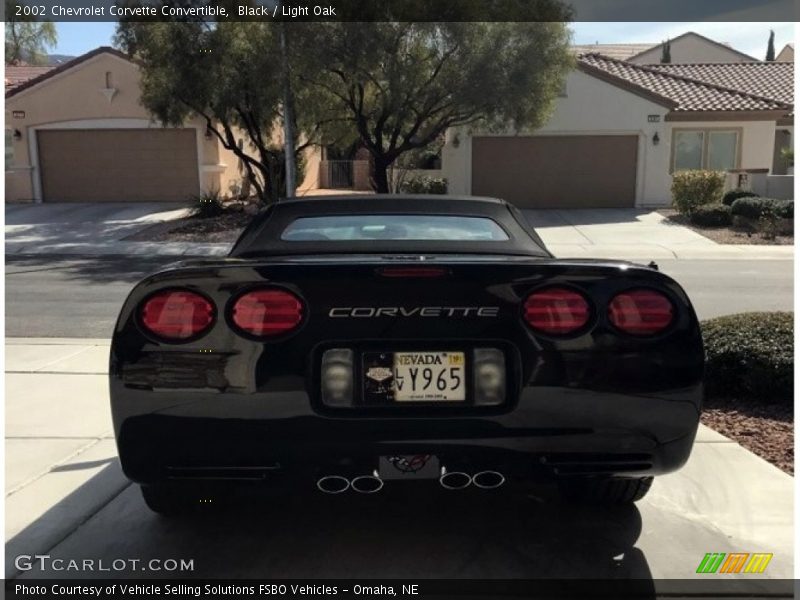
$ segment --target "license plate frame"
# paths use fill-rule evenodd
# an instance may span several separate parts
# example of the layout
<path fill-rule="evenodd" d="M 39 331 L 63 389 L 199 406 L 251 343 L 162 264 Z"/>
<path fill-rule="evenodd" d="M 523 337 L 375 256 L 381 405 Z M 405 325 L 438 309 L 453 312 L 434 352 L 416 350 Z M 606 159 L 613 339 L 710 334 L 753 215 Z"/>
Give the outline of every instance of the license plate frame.
<path fill-rule="evenodd" d="M 364 403 L 370 405 L 411 405 L 418 404 L 449 405 L 462 405 L 468 402 L 469 390 L 469 376 L 468 353 L 463 349 L 453 349 L 443 350 L 424 350 L 420 349 L 377 352 L 365 352 L 362 356 L 362 371 L 361 375 Z"/>

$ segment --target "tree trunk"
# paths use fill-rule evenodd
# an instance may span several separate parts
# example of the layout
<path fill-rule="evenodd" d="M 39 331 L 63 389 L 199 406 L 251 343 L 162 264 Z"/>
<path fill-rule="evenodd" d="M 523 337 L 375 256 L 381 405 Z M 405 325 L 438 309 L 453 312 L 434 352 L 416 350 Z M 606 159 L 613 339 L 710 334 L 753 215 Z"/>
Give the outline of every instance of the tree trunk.
<path fill-rule="evenodd" d="M 280 22 L 280 43 L 281 47 L 284 95 L 284 141 L 286 197 L 294 197 L 296 193 L 296 182 L 295 145 L 293 99 L 291 90 L 286 32 L 286 23 Z"/>
<path fill-rule="evenodd" d="M 388 169 L 389 165 L 385 158 L 376 156 L 373 161 L 372 181 L 373 189 L 378 193 L 389 193 Z"/>

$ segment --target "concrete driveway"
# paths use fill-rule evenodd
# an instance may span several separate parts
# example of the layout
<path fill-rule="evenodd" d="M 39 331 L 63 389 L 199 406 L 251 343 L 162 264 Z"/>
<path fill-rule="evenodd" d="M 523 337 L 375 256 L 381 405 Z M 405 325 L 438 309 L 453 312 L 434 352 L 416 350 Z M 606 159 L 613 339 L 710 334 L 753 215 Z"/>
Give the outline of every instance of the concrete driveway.
<path fill-rule="evenodd" d="M 553 254 L 560 258 L 584 257 L 647 260 L 665 258 L 684 259 L 767 258 L 793 258 L 793 246 L 720 245 L 688 228 L 673 223 L 655 210 L 627 209 L 576 209 L 568 210 L 548 209 L 534 210 L 528 209 L 523 211 Z"/>
<path fill-rule="evenodd" d="M 445 492 L 436 485 L 390 486 L 372 497 L 347 493 L 333 498 L 316 493 L 310 481 L 308 489 L 274 494 L 246 493 L 235 511 L 207 511 L 169 522 L 147 511 L 136 487 L 125 481 L 117 461 L 108 404 L 106 370 L 109 344 L 101 340 L 7 340 L 6 351 L 6 572 L 8 577 L 158 577 L 162 574 L 131 567 L 112 572 L 16 571 L 13 558 L 22 554 L 49 554 L 52 558 L 85 559 L 193 559 L 194 571 L 168 575 L 203 578 L 467 578 L 474 579 L 551 577 L 582 578 L 638 578 L 675 593 L 690 594 L 699 580 L 713 585 L 726 579 L 694 573 L 706 552 L 766 552 L 775 554 L 765 573 L 736 580 L 756 587 L 793 577 L 793 478 L 711 430 L 702 427 L 691 459 L 681 472 L 658 478 L 650 495 L 634 507 L 617 509 L 577 508 L 558 501 L 549 486 L 502 488 L 495 493 L 472 490 L 462 493 Z"/>
<path fill-rule="evenodd" d="M 123 252 L 121 239 L 158 222 L 179 218 L 188 215 L 191 209 L 186 205 L 171 203 L 133 203 L 106 202 L 98 203 L 6 204 L 5 215 L 6 253 L 97 254 L 99 250 Z"/>

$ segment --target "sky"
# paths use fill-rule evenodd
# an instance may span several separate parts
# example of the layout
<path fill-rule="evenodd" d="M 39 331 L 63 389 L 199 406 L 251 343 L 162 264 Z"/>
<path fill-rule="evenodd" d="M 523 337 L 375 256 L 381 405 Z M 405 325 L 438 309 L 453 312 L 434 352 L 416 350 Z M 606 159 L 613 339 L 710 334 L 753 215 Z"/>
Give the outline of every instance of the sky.
<path fill-rule="evenodd" d="M 787 43 L 794 40 L 794 23 L 672 22 L 642 23 L 633 22 L 613 23 L 585 22 L 571 24 L 574 44 L 645 42 L 659 43 L 691 30 L 720 42 L 730 43 L 736 49 L 759 59 L 764 59 L 770 28 L 776 33 L 775 45 L 777 53 Z M 102 45 L 111 45 L 116 23 L 103 22 L 99 23 L 57 23 L 58 43 L 52 54 L 80 55 Z"/>

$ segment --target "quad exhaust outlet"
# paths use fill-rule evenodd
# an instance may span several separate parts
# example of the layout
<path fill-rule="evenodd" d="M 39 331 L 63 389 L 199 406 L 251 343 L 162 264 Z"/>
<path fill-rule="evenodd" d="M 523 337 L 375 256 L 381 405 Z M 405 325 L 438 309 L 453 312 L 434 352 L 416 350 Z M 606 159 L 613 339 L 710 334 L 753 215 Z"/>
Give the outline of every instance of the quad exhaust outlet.
<path fill-rule="evenodd" d="M 503 474 L 497 471 L 491 470 L 484 470 L 471 475 L 463 471 L 449 471 L 443 466 L 439 480 L 440 485 L 446 489 L 451 490 L 461 490 L 473 485 L 478 488 L 486 490 L 500 488 L 505 482 L 505 478 Z"/>
<path fill-rule="evenodd" d="M 327 475 L 318 479 L 316 483 L 318 489 L 322 492 L 328 494 L 339 494 L 345 492 L 349 489 L 359 493 L 366 494 L 376 493 L 382 489 L 384 485 L 383 481 L 379 476 L 376 470 L 372 474 L 358 476 L 351 479 L 341 475 Z"/>
<path fill-rule="evenodd" d="M 328 494 L 338 494 L 346 492 L 350 489 L 360 494 L 371 494 L 379 492 L 384 486 L 384 482 L 376 470 L 370 474 L 357 476 L 353 478 L 349 478 L 342 475 L 326 475 L 317 479 L 316 486 L 322 492 Z M 442 487 L 449 490 L 463 490 L 472 485 L 480 489 L 489 490 L 501 487 L 506 481 L 505 477 L 500 471 L 488 470 L 480 471 L 472 475 L 464 471 L 448 471 L 446 467 L 442 467 L 439 482 Z"/>

